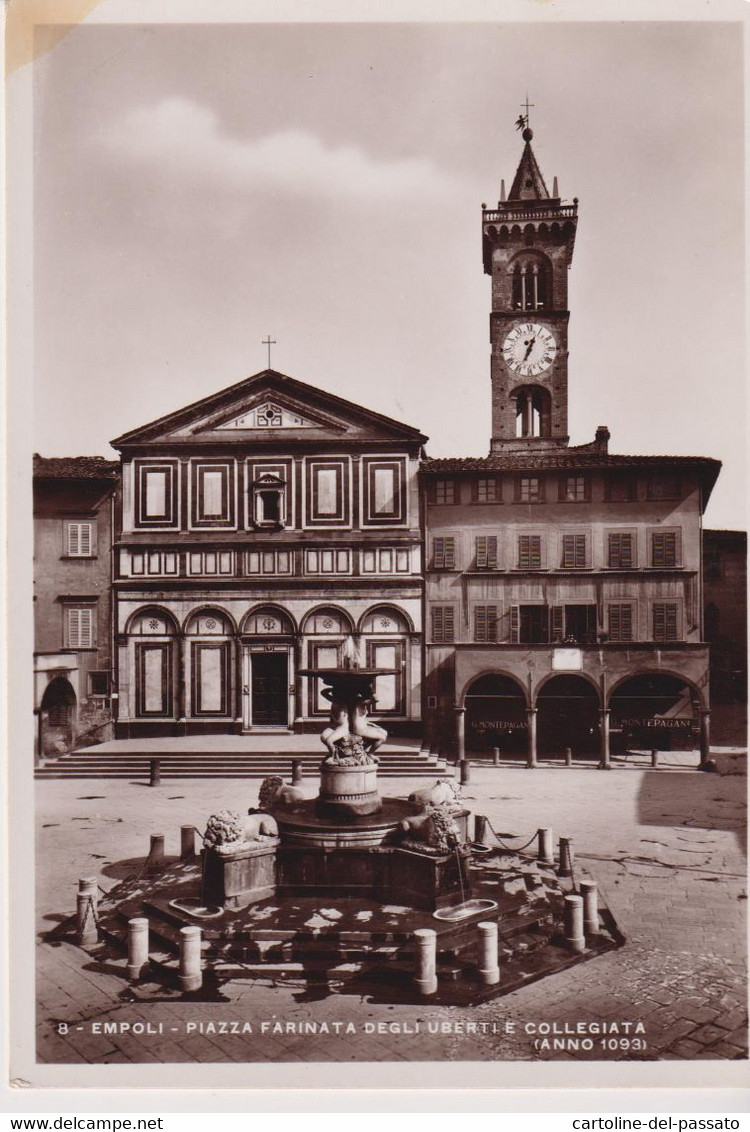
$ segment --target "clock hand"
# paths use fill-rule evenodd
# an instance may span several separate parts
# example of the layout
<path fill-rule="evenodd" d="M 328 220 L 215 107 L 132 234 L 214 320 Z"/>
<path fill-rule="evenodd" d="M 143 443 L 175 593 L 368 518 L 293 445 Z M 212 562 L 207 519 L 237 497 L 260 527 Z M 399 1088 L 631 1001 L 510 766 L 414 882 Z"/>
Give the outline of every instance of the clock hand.
<path fill-rule="evenodd" d="M 532 337 L 532 339 L 528 341 L 526 351 L 523 359 L 525 362 L 528 358 L 536 339 Z"/>

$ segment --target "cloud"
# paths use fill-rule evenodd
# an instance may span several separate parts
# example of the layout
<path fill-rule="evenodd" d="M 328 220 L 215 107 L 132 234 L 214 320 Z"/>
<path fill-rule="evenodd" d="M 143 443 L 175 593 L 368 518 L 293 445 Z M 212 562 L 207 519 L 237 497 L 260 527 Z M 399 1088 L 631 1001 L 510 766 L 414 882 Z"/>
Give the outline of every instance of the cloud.
<path fill-rule="evenodd" d="M 223 133 L 216 113 L 182 98 L 169 98 L 151 107 L 141 107 L 119 118 L 103 144 L 120 159 L 161 168 L 168 174 L 231 189 L 244 187 L 296 195 L 327 197 L 339 200 L 383 202 L 442 195 L 456 188 L 459 181 L 423 157 L 389 161 L 375 158 L 358 146 L 327 146 L 313 133 L 293 128 L 245 141 Z"/>

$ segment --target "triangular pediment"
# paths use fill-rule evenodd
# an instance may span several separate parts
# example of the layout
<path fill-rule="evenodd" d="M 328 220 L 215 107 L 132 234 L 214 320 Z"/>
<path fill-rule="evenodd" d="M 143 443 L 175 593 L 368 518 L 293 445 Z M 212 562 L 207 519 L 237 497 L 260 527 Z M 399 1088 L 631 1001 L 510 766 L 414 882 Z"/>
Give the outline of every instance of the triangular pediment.
<path fill-rule="evenodd" d="M 123 435 L 111 443 L 116 448 L 173 443 L 181 448 L 189 445 L 278 442 L 298 441 L 309 444 L 343 440 L 368 442 L 381 441 L 423 444 L 427 439 L 418 430 L 339 397 L 271 370 L 266 370 L 222 391 Z"/>
<path fill-rule="evenodd" d="M 315 427 L 314 422 L 301 414 L 290 410 L 277 399 L 263 401 L 256 406 L 215 426 L 219 431 L 230 430 L 241 430 L 246 431 L 276 429 L 302 429 Z"/>

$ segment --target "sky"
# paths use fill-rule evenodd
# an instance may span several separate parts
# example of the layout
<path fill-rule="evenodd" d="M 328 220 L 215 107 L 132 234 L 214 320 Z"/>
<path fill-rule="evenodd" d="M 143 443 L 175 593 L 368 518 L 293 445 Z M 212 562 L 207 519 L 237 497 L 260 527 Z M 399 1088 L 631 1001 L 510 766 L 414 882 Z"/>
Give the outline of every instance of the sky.
<path fill-rule="evenodd" d="M 610 426 L 612 452 L 714 456 L 725 463 L 705 520 L 713 527 L 744 527 L 744 202 L 742 28 L 737 23 L 549 23 L 80 25 L 61 37 L 39 32 L 33 72 L 34 178 L 34 448 L 44 455 L 113 454 L 109 440 L 266 368 L 266 335 L 276 340 L 271 365 L 282 372 L 415 426 L 429 436 L 429 455 L 485 455 L 490 437 L 489 281 L 481 262 L 481 203 L 496 204 L 502 177 L 509 188 L 523 147 L 513 125 L 528 91 L 536 155 L 550 190 L 556 175 L 562 199 L 579 198 L 578 236 L 570 275 L 569 394 L 571 444 L 590 441 L 599 423 Z"/>

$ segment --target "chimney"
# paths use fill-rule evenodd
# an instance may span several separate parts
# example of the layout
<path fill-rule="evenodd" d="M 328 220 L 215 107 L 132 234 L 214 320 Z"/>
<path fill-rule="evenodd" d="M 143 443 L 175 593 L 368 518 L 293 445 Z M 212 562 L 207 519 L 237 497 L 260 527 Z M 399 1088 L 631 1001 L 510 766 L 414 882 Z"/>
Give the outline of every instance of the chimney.
<path fill-rule="evenodd" d="M 597 427 L 595 437 L 595 446 L 597 451 L 603 454 L 608 454 L 608 443 L 610 439 L 610 431 L 606 425 L 601 425 Z"/>

